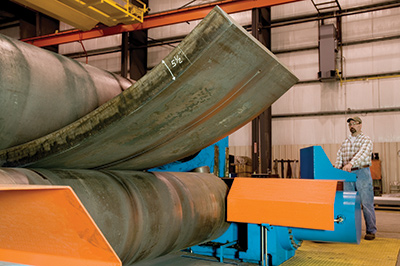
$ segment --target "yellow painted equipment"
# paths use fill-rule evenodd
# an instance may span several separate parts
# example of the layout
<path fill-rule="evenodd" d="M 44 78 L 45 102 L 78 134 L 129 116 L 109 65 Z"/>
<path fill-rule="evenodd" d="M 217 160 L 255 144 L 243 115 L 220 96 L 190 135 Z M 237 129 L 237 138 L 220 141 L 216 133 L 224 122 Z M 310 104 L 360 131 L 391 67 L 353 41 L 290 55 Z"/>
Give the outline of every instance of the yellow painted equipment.
<path fill-rule="evenodd" d="M 122 5 L 112 0 L 14 0 L 14 1 L 50 16 L 82 30 L 89 30 L 95 27 L 100 22 L 107 26 L 114 26 L 121 23 L 124 24 L 131 24 L 137 22 L 143 22 L 144 13 L 148 10 L 146 4 L 139 0 L 134 1 L 139 5 L 132 4 L 130 0 L 120 0 L 126 4 Z"/>

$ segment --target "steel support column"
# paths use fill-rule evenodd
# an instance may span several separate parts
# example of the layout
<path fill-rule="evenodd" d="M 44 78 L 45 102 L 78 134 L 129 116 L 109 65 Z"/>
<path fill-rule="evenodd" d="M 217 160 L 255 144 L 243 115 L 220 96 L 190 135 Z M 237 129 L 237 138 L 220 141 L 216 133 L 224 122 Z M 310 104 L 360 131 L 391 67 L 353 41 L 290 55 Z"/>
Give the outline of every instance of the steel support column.
<path fill-rule="evenodd" d="M 130 78 L 134 80 L 138 80 L 142 77 L 147 73 L 147 60 L 148 50 L 147 46 L 148 34 L 148 30 L 142 30 L 140 31 L 134 31 L 129 33 L 129 40 L 130 44 L 129 49 L 130 73 Z"/>
<path fill-rule="evenodd" d="M 147 30 L 131 32 L 122 32 L 121 51 L 121 76 L 128 79 L 128 72 L 130 79 L 137 80 L 146 74 L 147 70 Z"/>
<path fill-rule="evenodd" d="M 38 12 L 31 12 L 30 16 L 21 17 L 19 22 L 20 24 L 20 38 L 24 39 L 25 38 L 29 38 L 52 33 L 59 29 L 60 22 L 57 20 L 47 16 Z M 54 45 L 50 46 L 47 46 L 46 49 L 54 52 L 58 53 L 58 45 Z"/>
<path fill-rule="evenodd" d="M 146 74 L 147 70 L 147 45 L 148 33 L 147 29 L 143 30 L 128 32 L 122 32 L 121 58 L 121 75 L 126 78 L 129 71 L 129 78 L 134 80 L 138 80 Z M 148 7 L 148 0 L 141 1 Z"/>
<path fill-rule="evenodd" d="M 256 173 L 268 173 L 271 168 L 272 141 L 271 134 L 271 106 L 265 111 L 252 121 L 252 142 L 253 146 L 252 159 L 252 171 Z M 270 6 L 265 8 L 252 9 L 252 35 L 258 39 L 263 44 L 269 49 L 271 49 L 271 31 L 269 26 L 271 25 L 271 10 Z"/>
<path fill-rule="evenodd" d="M 121 38 L 122 36 L 121 45 L 121 76 L 125 78 L 127 78 L 128 68 L 128 64 L 129 52 L 128 47 L 129 49 L 129 43 L 128 34 L 127 32 L 123 32 Z"/>

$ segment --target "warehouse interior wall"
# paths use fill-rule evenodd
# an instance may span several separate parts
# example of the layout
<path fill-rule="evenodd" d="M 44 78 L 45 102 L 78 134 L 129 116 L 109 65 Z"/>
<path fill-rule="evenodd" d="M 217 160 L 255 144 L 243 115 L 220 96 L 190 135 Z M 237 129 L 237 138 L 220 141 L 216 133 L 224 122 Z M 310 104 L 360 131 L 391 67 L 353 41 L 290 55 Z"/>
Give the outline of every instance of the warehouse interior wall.
<path fill-rule="evenodd" d="M 343 80 L 319 82 L 317 77 L 318 69 L 318 22 L 315 21 L 280 27 L 272 28 L 272 50 L 284 64 L 296 74 L 300 81 L 272 105 L 272 159 L 299 160 L 301 148 L 313 145 L 321 145 L 334 165 L 338 148 L 349 133 L 346 121 L 348 117 L 357 115 L 363 119 L 363 132 L 371 137 L 374 144 L 373 153 L 379 153 L 382 167 L 382 184 L 384 193 L 391 193 L 390 185 L 400 181 L 400 159 L 399 154 L 400 128 L 400 7 L 378 11 L 346 16 L 342 18 L 343 43 L 348 45 L 343 45 Z M 301 1 L 271 8 L 272 20 L 288 18 L 316 11 L 311 1 Z M 247 125 L 230 136 L 230 152 L 236 155 L 251 157 L 251 144 L 247 137 L 251 132 L 251 126 Z M 375 4 L 382 1 L 348 1 L 340 0 L 341 8 L 347 8 Z M 295 176 L 299 176 L 299 167 L 297 167 Z"/>
<path fill-rule="evenodd" d="M 318 20 L 305 20 L 301 23 L 288 23 L 282 27 L 277 24 L 292 21 L 297 17 L 317 17 L 317 11 L 310 0 L 305 0 L 271 7 L 272 24 L 278 25 L 272 27 L 272 52 L 301 80 L 272 105 L 272 159 L 284 159 L 299 160 L 300 148 L 312 145 L 321 145 L 333 164 L 339 146 L 349 133 L 346 118 L 357 115 L 363 119 L 363 131 L 372 138 L 374 145 L 373 153 L 378 153 L 382 164 L 383 192 L 390 193 L 391 183 L 400 182 L 400 24 L 400 7 L 386 8 L 377 11 L 353 13 L 342 17 L 342 52 L 337 54 L 337 62 L 340 78 L 328 81 L 318 81 L 319 62 L 318 51 Z M 115 73 L 120 73 L 121 69 L 121 34 L 59 45 L 59 53 L 75 59 Z M 192 21 L 148 30 L 148 41 L 159 41 L 183 38 L 201 21 Z M 232 134 L 229 139 L 230 153 L 234 155 L 252 157 L 251 123 Z M 211 2 L 206 0 L 191 1 L 185 0 L 149 0 L 150 14 Z M 149 70 L 160 62 L 179 42 L 162 45 L 149 46 L 147 66 Z M 376 6 L 397 2 L 381 0 L 339 0 L 342 10 L 348 10 L 370 6 Z M 251 25 L 251 11 L 230 15 L 243 26 Z M 3 34 L 16 38 L 20 38 L 18 26 L 0 30 Z M 70 25 L 60 22 L 60 31 L 71 29 Z M 335 18 L 324 19 L 324 24 L 337 23 Z M 87 51 L 102 51 L 93 55 L 85 55 L 83 47 Z M 295 176 L 300 175 L 298 166 Z"/>

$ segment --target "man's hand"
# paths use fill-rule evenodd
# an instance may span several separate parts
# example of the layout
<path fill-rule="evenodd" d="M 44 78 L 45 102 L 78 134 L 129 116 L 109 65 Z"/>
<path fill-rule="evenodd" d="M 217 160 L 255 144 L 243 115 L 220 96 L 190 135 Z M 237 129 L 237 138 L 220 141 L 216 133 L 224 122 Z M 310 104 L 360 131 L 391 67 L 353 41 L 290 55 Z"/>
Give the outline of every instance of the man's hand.
<path fill-rule="evenodd" d="M 352 164 L 350 163 L 347 164 L 341 169 L 348 172 L 351 172 L 352 166 Z"/>

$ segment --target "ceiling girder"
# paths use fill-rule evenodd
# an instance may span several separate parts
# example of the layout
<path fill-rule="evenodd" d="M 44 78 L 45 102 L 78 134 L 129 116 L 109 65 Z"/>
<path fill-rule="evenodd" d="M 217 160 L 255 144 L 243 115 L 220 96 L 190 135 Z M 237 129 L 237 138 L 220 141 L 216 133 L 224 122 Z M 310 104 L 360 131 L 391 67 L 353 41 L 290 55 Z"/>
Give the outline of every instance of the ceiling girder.
<path fill-rule="evenodd" d="M 277 5 L 291 2 L 300 1 L 298 0 L 224 0 L 202 5 L 184 8 L 155 14 L 151 14 L 144 17 L 143 23 L 138 23 L 126 25 L 118 25 L 110 27 L 98 27 L 87 31 L 73 30 L 36 37 L 24 39 L 22 41 L 41 47 L 67 43 L 118 34 L 124 32 L 154 28 L 169 25 L 190 21 L 201 19 L 205 17 L 210 12 L 213 7 L 217 5 L 223 9 L 226 13 L 234 13 L 251 10 L 251 9 Z"/>

